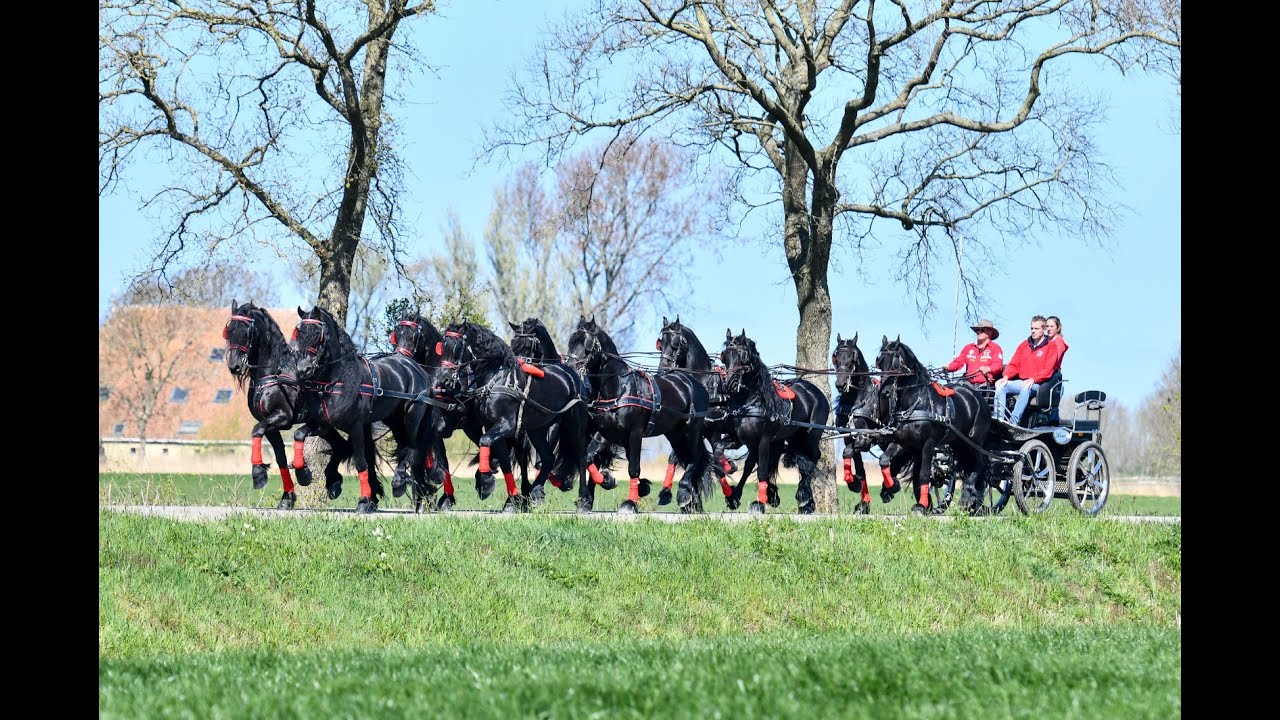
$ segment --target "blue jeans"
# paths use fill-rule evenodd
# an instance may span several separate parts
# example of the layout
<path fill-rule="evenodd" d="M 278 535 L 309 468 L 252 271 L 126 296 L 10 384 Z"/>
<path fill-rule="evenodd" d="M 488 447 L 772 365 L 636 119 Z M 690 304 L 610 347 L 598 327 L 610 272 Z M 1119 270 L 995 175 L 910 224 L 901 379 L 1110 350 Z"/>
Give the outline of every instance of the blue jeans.
<path fill-rule="evenodd" d="M 1031 394 L 1038 389 L 1039 384 L 1024 379 L 1016 379 L 1009 381 L 997 390 L 994 417 L 1001 419 L 1006 419 L 1016 425 L 1020 425 L 1022 416 L 1029 402 Z M 1007 395 L 1017 391 L 1018 395 L 1012 414 L 1012 419 L 1004 418 Z"/>

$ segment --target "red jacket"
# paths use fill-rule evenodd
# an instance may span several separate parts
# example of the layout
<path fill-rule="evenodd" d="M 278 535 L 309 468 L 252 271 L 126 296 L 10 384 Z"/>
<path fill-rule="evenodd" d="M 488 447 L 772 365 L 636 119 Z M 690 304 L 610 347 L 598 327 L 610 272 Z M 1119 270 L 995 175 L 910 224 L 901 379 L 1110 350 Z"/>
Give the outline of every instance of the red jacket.
<path fill-rule="evenodd" d="M 1002 348 L 994 342 L 988 342 L 984 348 L 979 349 L 975 343 L 968 343 L 955 358 L 943 368 L 950 372 L 956 371 L 963 366 L 965 370 L 964 379 L 979 384 L 993 381 L 1000 376 L 1003 365 Z M 985 377 L 979 368 L 983 366 L 989 367 L 989 373 Z"/>
<path fill-rule="evenodd" d="M 1062 361 L 1066 353 L 1070 346 L 1065 340 L 1064 336 L 1060 334 L 1054 336 L 1052 343 L 1060 343 L 1062 347 L 1058 357 L 1057 363 L 1054 369 L 1056 373 L 1061 370 Z"/>
<path fill-rule="evenodd" d="M 1018 379 L 1028 379 L 1035 383 L 1041 383 L 1049 379 L 1060 364 L 1066 343 L 1044 342 L 1038 347 L 1032 350 L 1029 339 L 1023 341 L 1017 348 L 1013 357 L 1005 367 L 1003 376 L 1009 380 Z"/>

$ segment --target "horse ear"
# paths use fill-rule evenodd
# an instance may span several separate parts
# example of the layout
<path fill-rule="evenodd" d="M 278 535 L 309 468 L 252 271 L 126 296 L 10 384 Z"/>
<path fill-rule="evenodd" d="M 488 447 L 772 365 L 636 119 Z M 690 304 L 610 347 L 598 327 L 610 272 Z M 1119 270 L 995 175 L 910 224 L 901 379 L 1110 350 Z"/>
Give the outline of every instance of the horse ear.
<path fill-rule="evenodd" d="M 509 326 L 515 331 L 518 332 L 521 330 L 521 326 L 515 323 L 508 321 Z"/>
<path fill-rule="evenodd" d="M 887 336 L 882 336 L 882 348 L 886 346 L 887 346 L 888 342 Z"/>
<path fill-rule="evenodd" d="M 297 309 L 298 314 L 300 318 L 305 318 L 306 314 L 301 307 L 302 306 L 298 306 Z"/>
<path fill-rule="evenodd" d="M 840 333 L 838 331 L 837 336 L 837 344 L 840 344 L 842 341 Z"/>
<path fill-rule="evenodd" d="M 856 331 L 853 340 L 853 345 L 857 345 L 858 338 L 858 334 Z"/>
<path fill-rule="evenodd" d="M 678 314 L 675 322 L 678 324 L 680 323 L 680 318 Z"/>
<path fill-rule="evenodd" d="M 662 325 L 664 328 L 670 324 L 666 316 L 662 316 Z"/>
<path fill-rule="evenodd" d="M 745 328 L 743 328 L 741 334 L 741 336 L 745 338 L 746 337 Z"/>
<path fill-rule="evenodd" d="M 900 334 L 899 334 L 894 342 L 901 343 L 901 338 Z"/>
<path fill-rule="evenodd" d="M 726 341 L 731 341 L 733 336 L 732 337 L 731 329 L 727 328 L 726 329 Z"/>
<path fill-rule="evenodd" d="M 234 315 L 238 305 L 234 298 L 233 298 L 231 302 L 231 313 Z"/>

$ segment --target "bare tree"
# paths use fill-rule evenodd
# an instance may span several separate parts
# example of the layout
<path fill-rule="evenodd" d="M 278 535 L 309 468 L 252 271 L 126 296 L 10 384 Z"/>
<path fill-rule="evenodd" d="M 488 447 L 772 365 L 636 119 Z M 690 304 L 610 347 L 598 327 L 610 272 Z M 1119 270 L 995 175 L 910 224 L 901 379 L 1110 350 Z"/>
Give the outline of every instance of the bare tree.
<path fill-rule="evenodd" d="M 1168 365 L 1155 392 L 1148 398 L 1143 407 L 1143 424 L 1152 438 L 1153 460 L 1158 472 L 1181 475 L 1181 348 L 1180 344 Z"/>
<path fill-rule="evenodd" d="M 301 0 L 281 3 L 265 0 L 99 0 L 99 193 L 115 192 L 135 155 L 155 150 L 166 154 L 174 168 L 168 185 L 142 205 L 159 216 L 165 228 L 148 272 L 166 280 L 173 264 L 188 253 L 216 251 L 225 244 L 274 241 L 303 242 L 319 263 L 319 303 L 344 321 L 357 247 L 371 239 L 397 264 L 401 253 L 400 199 L 403 168 L 395 150 L 396 132 L 385 102 L 396 98 L 387 86 L 394 60 L 415 61 L 410 47 L 392 42 L 403 21 L 435 10 L 434 0 L 370 0 L 358 4 Z M 365 216 L 371 216 L 377 236 L 364 237 Z M 343 150 L 327 156 L 314 151 L 326 147 Z"/>
<path fill-rule="evenodd" d="M 634 334 L 630 315 L 661 300 L 673 309 L 672 299 L 689 295 L 692 247 L 712 234 L 704 211 L 709 199 L 696 183 L 686 154 L 669 144 L 622 135 L 617 142 L 611 142 L 576 155 L 558 167 L 563 243 L 573 266 L 572 279 L 578 307 L 607 329 L 620 348 L 630 347 Z"/>
<path fill-rule="evenodd" d="M 1108 236 L 1117 207 L 1106 200 L 1108 169 L 1095 154 L 1090 134 L 1102 117 L 1100 103 L 1054 70 L 1072 56 L 1098 56 L 1114 62 L 1122 72 L 1141 66 L 1157 48 L 1180 58 L 1180 29 L 1167 25 L 1167 14 L 1123 10 L 1159 6 L 1155 0 L 869 1 L 687 0 L 600 0 L 591 9 L 551 29 L 509 94 L 510 118 L 489 132 L 484 149 L 493 154 L 527 146 L 558 157 L 575 138 L 597 130 L 665 133 L 683 145 L 725 151 L 738 170 L 734 185 L 747 208 L 769 193 L 781 204 L 780 237 L 797 295 L 796 364 L 823 368 L 829 348 L 832 311 L 827 278 L 838 223 L 841 240 L 860 252 L 881 241 L 897 249 L 896 277 L 914 297 L 922 317 L 932 310 L 937 264 L 959 263 L 968 315 L 984 304 L 976 268 L 988 273 L 1008 248 L 1049 227 L 1089 243 Z M 836 501 L 830 452 L 825 445 L 816 496 L 820 512 L 834 511 Z"/>
<path fill-rule="evenodd" d="M 278 294 L 270 277 L 255 271 L 240 261 L 217 260 L 204 265 L 178 271 L 167 281 L 153 277 L 137 278 L 116 302 L 123 305 L 144 304 L 176 304 L 212 307 L 225 307 L 235 298 L 250 300 L 265 308 L 278 303 Z"/>
<path fill-rule="evenodd" d="M 183 381 L 183 367 L 190 367 L 189 356 L 195 353 L 194 344 L 198 336 L 185 327 L 186 316 L 179 312 L 173 312 L 174 304 L 127 305 L 117 302 L 99 334 L 100 386 L 108 386 L 110 395 L 127 411 L 137 430 L 139 460 L 145 458 L 148 425 L 165 412 L 163 401 L 166 393 Z"/>
<path fill-rule="evenodd" d="M 494 300 L 497 327 L 501 333 L 506 321 L 519 322 L 532 316 L 541 319 L 554 339 L 565 340 L 578 314 L 586 310 L 578 305 L 561 275 L 570 261 L 559 242 L 559 221 L 556 199 L 548 195 L 540 185 L 537 169 L 533 164 L 526 164 L 503 186 L 495 189 L 493 206 L 483 235 L 489 273 L 488 288 Z"/>

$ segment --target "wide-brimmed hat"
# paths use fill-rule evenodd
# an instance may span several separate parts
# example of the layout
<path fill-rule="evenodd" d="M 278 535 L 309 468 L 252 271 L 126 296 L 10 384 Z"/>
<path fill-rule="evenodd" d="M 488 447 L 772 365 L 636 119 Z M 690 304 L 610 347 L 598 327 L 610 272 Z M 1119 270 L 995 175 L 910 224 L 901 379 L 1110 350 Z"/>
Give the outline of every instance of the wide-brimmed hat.
<path fill-rule="evenodd" d="M 981 319 L 977 324 L 970 327 L 975 333 L 982 330 L 986 330 L 993 341 L 998 338 L 1000 333 L 989 319 Z"/>

